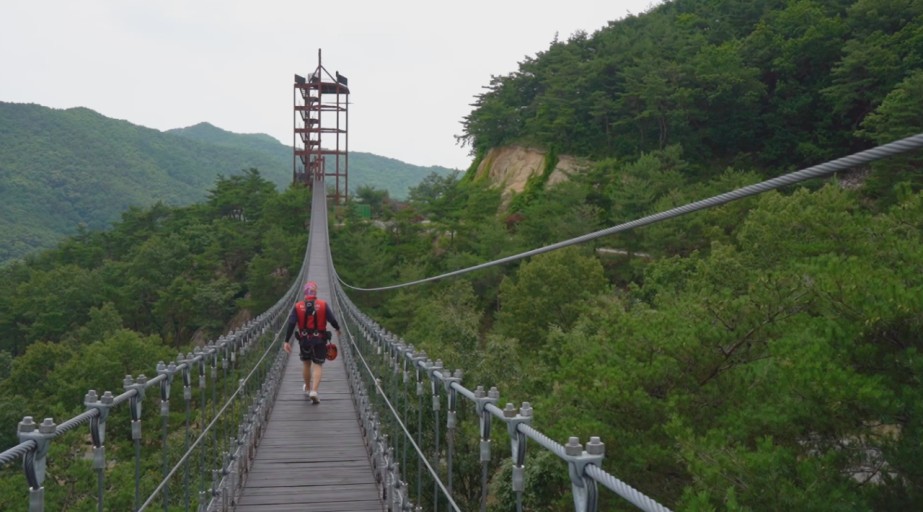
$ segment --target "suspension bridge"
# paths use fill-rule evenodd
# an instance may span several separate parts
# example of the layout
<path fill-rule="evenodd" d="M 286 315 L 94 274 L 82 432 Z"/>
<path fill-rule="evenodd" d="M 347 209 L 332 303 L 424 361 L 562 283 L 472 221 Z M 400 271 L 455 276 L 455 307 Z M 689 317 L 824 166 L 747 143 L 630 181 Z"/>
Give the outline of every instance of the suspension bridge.
<path fill-rule="evenodd" d="M 601 468 L 606 446 L 600 438 L 553 440 L 541 433 L 528 402 L 502 404 L 499 391 L 486 385 L 467 387 L 462 369 L 448 369 L 394 333 L 387 332 L 351 302 L 337 276 L 329 248 L 326 192 L 321 175 L 313 188 L 310 235 L 300 273 L 276 304 L 247 324 L 169 362 L 161 362 L 147 374 L 127 375 L 121 390 L 88 390 L 83 401 L 85 412 L 63 421 L 25 416 L 17 427 L 20 443 L 0 453 L 0 464 L 22 463 L 22 509 L 32 512 L 61 509 L 62 487 L 92 489 L 96 510 L 275 511 L 337 511 L 486 510 L 489 497 L 488 477 L 496 473 L 498 463 L 508 465 L 518 510 L 522 510 L 527 450 L 546 450 L 561 460 L 561 471 L 569 476 L 575 511 L 597 511 L 602 495 L 646 511 L 670 510 Z M 299 357 L 281 350 L 286 319 L 306 279 L 317 281 L 320 297 L 328 297 L 341 322 L 340 357 L 326 363 L 319 405 L 305 399 Z M 923 133 L 889 144 L 546 247 L 408 284 L 440 279 L 519 259 L 657 222 L 807 180 L 820 177 L 923 146 Z M 460 497 L 457 463 L 463 454 L 480 464 L 480 489 Z M 73 460 L 53 450 L 73 435 L 85 440 L 86 450 Z M 476 456 L 457 452 L 462 431 L 476 431 Z M 496 457 L 499 439 L 509 443 L 511 457 Z M 476 428 L 460 429 L 462 422 L 470 422 Z M 114 449 L 113 435 L 122 443 Z"/>

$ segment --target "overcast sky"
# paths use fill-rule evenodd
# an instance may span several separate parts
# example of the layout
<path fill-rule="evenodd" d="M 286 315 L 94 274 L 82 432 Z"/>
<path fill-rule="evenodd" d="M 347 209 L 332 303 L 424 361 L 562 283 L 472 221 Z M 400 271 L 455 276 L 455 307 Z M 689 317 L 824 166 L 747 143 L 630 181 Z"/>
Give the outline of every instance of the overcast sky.
<path fill-rule="evenodd" d="M 458 147 L 454 136 L 461 133 L 461 121 L 492 75 L 505 75 L 518 69 L 518 63 L 547 49 L 556 35 L 563 42 L 578 30 L 592 33 L 629 14 L 642 14 L 659 2 L 648 0 L 492 0 L 471 0 L 456 2 L 404 0 L 321 1 L 309 0 L 22 0 L 1 2 L 0 11 L 0 101 L 38 104 L 54 108 L 87 107 L 109 117 L 164 131 L 206 122 L 235 133 L 267 133 L 287 145 L 292 145 L 293 74 L 308 74 L 316 68 L 319 48 L 322 52 L 322 64 L 332 74 L 338 71 L 350 79 L 349 150 L 367 152 L 422 166 L 437 165 L 464 170 L 470 162 L 467 148 Z"/>

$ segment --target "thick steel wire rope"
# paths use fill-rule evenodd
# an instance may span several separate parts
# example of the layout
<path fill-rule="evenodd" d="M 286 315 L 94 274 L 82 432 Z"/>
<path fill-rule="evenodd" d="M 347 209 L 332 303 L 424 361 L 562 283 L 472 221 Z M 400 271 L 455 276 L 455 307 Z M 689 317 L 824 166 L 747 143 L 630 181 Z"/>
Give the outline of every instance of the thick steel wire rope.
<path fill-rule="evenodd" d="M 162 479 L 160 483 L 151 493 L 146 500 L 138 509 L 140 511 L 144 510 L 150 505 L 176 473 L 196 448 L 210 432 L 215 425 L 242 392 L 241 390 L 257 370 L 256 366 L 260 365 L 267 357 L 268 353 L 271 351 L 278 341 L 282 331 L 276 333 L 273 341 L 265 351 L 246 377 L 240 380 L 236 390 L 233 394 L 226 399 L 224 404 L 221 408 L 208 424 L 196 438 L 182 456 L 178 459 L 176 463 L 167 475 Z"/>
<path fill-rule="evenodd" d="M 99 415 L 99 410 L 94 408 L 85 411 L 74 417 L 69 419 L 57 426 L 51 438 L 54 439 L 81 425 L 85 424 L 95 417 Z M 34 440 L 27 440 L 1 453 L 0 454 L 0 466 L 14 461 L 20 458 L 27 453 L 36 449 L 37 445 Z M 124 393 L 116 397 L 111 405 L 113 407 L 127 400 L 137 392 L 132 390 Z M 155 377 L 148 382 L 148 386 L 161 380 Z"/>
<path fill-rule="evenodd" d="M 436 470 L 429 462 L 423 451 L 413 439 L 411 433 L 402 420 L 397 410 L 389 399 L 385 390 L 379 383 L 375 373 L 366 359 L 358 348 L 357 344 L 353 341 L 354 353 L 354 357 L 358 359 L 362 364 L 367 374 L 371 377 L 371 381 L 383 400 L 397 424 L 403 432 L 408 442 L 418 454 L 418 459 L 421 460 L 429 472 L 435 483 L 442 491 L 452 508 L 457 511 L 461 510 L 448 492 L 447 488 L 443 484 Z M 344 326 L 349 334 L 348 325 L 344 321 Z"/>
<path fill-rule="evenodd" d="M 587 475 L 597 482 L 619 495 L 639 508 L 647 512 L 667 512 L 671 511 L 649 497 L 625 483 L 614 477 L 597 466 L 591 464 L 586 466 L 585 471 Z"/>
<path fill-rule="evenodd" d="M 30 439 L 6 450 L 0 454 L 0 466 L 5 465 L 23 457 L 24 455 L 37 449 L 37 444 L 35 440 Z"/>
<path fill-rule="evenodd" d="M 824 176 L 862 164 L 923 147 L 923 133 L 909 137 L 781 176 L 658 213 L 543 247 L 439 275 L 399 284 L 379 287 L 365 288 L 350 285 L 340 280 L 341 285 L 354 290 L 367 292 L 389 290 L 413 286 L 516 261 L 562 248 L 587 242 L 598 238 L 652 224 L 730 202 L 803 181 Z"/>
<path fill-rule="evenodd" d="M 600 468 L 590 465 L 586 469 L 586 474 L 612 491 L 617 495 L 641 509 L 647 512 L 670 512 L 670 509 L 658 503 L 653 499 Z M 356 351 L 356 356 L 365 368 L 380 395 L 409 443 L 417 453 L 419 459 L 423 462 L 436 483 L 442 490 L 444 494 L 448 491 L 422 451 L 418 444 L 414 441 L 409 431 L 395 407 L 389 399 L 371 367 L 362 354 L 358 350 L 358 345 L 352 343 Z M 556 455 L 559 459 L 566 460 L 566 454 L 565 447 L 528 424 L 523 424 L 518 427 L 521 432 L 547 450 Z M 454 382 L 449 385 L 463 397 L 475 402 L 475 394 L 458 382 Z M 505 418 L 504 411 L 493 404 L 488 404 L 484 407 L 491 415 L 501 420 Z M 440 381 L 449 375 L 439 371 L 434 371 Z"/>
<path fill-rule="evenodd" d="M 589 463 L 585 469 L 586 474 L 623 498 L 646 512 L 670 512 L 670 510 L 646 495 L 610 474 L 598 466 Z M 556 455 L 565 461 L 567 456 L 565 447 L 534 428 L 527 424 L 523 424 L 518 427 L 525 435 Z M 494 407 L 492 412 L 496 413 L 503 411 Z"/>

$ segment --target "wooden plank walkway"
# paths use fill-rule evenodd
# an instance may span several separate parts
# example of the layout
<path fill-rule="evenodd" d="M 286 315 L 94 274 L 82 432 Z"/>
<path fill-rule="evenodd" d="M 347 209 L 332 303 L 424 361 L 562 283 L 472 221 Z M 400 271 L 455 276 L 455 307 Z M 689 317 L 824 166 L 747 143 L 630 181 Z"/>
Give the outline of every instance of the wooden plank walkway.
<path fill-rule="evenodd" d="M 302 366 L 296 341 L 284 372 L 281 387 L 236 508 L 237 512 L 303 512 L 326 511 L 383 512 L 383 506 L 359 425 L 358 415 L 352 400 L 342 357 L 326 362 L 319 392 L 320 404 L 313 404 L 302 392 Z M 308 279 L 318 282 L 318 298 L 331 301 L 327 259 L 328 254 L 326 204 L 323 186 L 315 186 L 312 209 L 311 236 L 309 246 Z M 344 335 L 343 314 L 333 305 Z M 342 346 L 343 340 L 333 339 Z"/>
<path fill-rule="evenodd" d="M 320 403 L 316 405 L 304 397 L 302 390 L 301 363 L 295 349 L 291 355 L 283 377 L 283 382 L 262 441 L 253 462 L 236 510 L 240 512 L 269 511 L 273 512 L 294 511 L 383 511 L 382 506 L 346 379 L 345 369 L 341 358 L 324 363 L 325 374 L 319 390 Z"/>

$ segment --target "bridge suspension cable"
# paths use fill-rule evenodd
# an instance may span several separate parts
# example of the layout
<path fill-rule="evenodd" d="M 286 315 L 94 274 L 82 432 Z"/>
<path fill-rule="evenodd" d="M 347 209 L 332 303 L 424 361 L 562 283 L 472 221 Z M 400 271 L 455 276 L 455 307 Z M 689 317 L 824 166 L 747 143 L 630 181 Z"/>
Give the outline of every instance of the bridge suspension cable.
<path fill-rule="evenodd" d="M 396 510 L 406 510 L 424 500 L 432 510 L 437 510 L 441 501 L 453 510 L 461 510 L 452 494 L 454 448 L 452 442 L 442 447 L 439 442 L 440 422 L 435 417 L 431 423 L 432 433 L 423 436 L 423 410 L 424 380 L 429 380 L 434 417 L 446 406 L 445 425 L 449 439 L 454 439 L 458 431 L 459 397 L 471 402 L 478 415 L 480 438 L 478 459 L 482 466 L 480 510 L 487 510 L 487 469 L 492 460 L 491 422 L 495 419 L 505 423 L 510 441 L 512 472 L 512 489 L 516 494 L 517 510 L 522 510 L 525 488 L 526 447 L 529 440 L 561 459 L 570 475 L 575 512 L 590 512 L 598 509 L 598 483 L 645 512 L 669 512 L 669 509 L 601 468 L 606 446 L 598 437 L 593 437 L 584 445 L 574 436 L 564 445 L 555 442 L 533 426 L 533 411 L 529 402 L 523 402 L 518 408 L 511 403 L 499 408 L 499 391 L 494 387 L 487 393 L 481 385 L 473 391 L 462 385 L 463 371 L 451 371 L 396 335 L 385 330 L 355 306 L 341 287 L 337 287 L 337 301 L 352 328 L 349 333 L 348 368 L 363 423 L 368 425 L 370 449 L 385 474 L 381 478 Z M 416 376 L 416 391 L 421 403 L 416 409 L 417 421 L 416 442 L 409 426 L 408 410 L 400 411 L 401 390 L 386 388 L 385 381 L 396 379 L 411 380 L 411 369 Z M 398 463 L 395 452 L 402 444 L 411 446 L 418 459 L 415 465 L 420 473 L 425 466 L 427 477 L 433 481 L 433 497 L 424 497 L 419 473 L 415 494 L 408 482 L 408 463 Z M 377 398 L 388 417 L 372 407 L 372 395 Z M 426 439 L 429 445 L 421 447 L 421 439 Z M 405 404 L 410 400 L 404 395 Z"/>
<path fill-rule="evenodd" d="M 823 177 L 880 159 L 923 147 L 923 132 L 906 138 L 820 164 L 718 195 L 583 235 L 536 249 L 430 277 L 387 286 L 365 288 L 352 285 L 339 280 L 342 286 L 353 290 L 367 292 L 392 290 L 431 282 L 483 269 L 516 261 L 566 247 L 580 244 L 606 236 L 659 222 L 717 206 L 803 181 Z"/>

